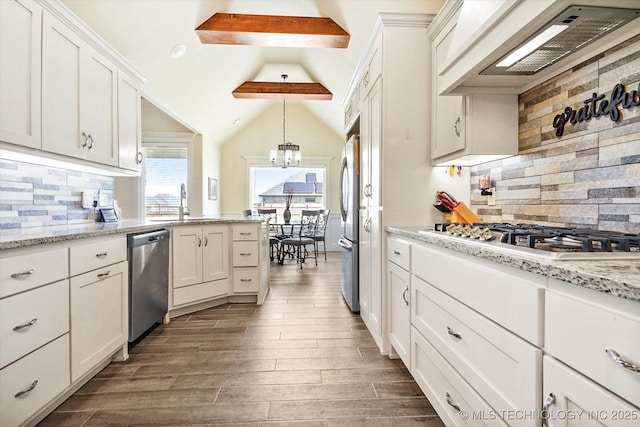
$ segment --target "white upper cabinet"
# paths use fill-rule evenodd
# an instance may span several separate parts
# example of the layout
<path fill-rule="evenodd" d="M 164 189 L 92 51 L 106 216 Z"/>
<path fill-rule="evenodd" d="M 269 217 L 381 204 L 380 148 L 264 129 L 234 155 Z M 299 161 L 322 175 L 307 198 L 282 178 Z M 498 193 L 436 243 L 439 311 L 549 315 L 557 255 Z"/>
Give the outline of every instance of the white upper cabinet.
<path fill-rule="evenodd" d="M 118 73 L 118 135 L 119 157 L 119 167 L 126 169 L 137 171 L 141 169 L 142 158 L 141 143 L 141 99 L 139 86 L 139 82 L 120 70 Z"/>
<path fill-rule="evenodd" d="M 41 23 L 42 7 L 33 1 L 25 1 L 0 1 L 0 141 L 36 148 L 41 148 L 40 92 L 41 78 Z"/>
<path fill-rule="evenodd" d="M 118 157 L 116 133 L 117 129 L 116 102 L 117 69 L 115 65 L 85 42 L 80 35 L 47 12 L 43 16 L 42 92 L 42 119 L 43 139 L 42 148 L 47 151 L 114 166 L 118 165 Z"/>
<path fill-rule="evenodd" d="M 460 10 L 445 17 L 447 22 L 438 22 L 430 33 L 432 40 L 432 75 L 434 91 L 432 98 L 431 158 L 434 164 L 439 165 L 451 164 L 469 166 L 517 154 L 518 150 L 518 106 L 517 95 L 491 94 L 447 95 L 438 95 L 443 79 L 443 70 L 451 53 L 458 27 L 464 25 L 458 21 Z"/>

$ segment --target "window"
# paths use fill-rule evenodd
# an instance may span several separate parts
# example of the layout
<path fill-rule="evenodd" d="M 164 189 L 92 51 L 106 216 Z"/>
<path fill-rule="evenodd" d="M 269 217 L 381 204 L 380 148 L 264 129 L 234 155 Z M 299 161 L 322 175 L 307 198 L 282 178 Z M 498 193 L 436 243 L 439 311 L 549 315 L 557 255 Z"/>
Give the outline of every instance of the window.
<path fill-rule="evenodd" d="M 180 201 L 180 188 L 182 183 L 188 186 L 188 169 L 189 149 L 188 144 L 182 143 L 169 144 L 163 143 L 144 143 L 143 148 L 144 159 L 142 173 L 144 184 L 145 216 L 178 216 Z"/>
<path fill-rule="evenodd" d="M 325 183 L 326 167 L 300 167 L 283 169 L 281 168 L 253 166 L 249 169 L 250 177 L 250 207 L 254 209 L 265 207 L 276 207 L 278 217 L 282 219 L 282 213 L 285 208 L 285 195 L 291 193 L 293 197 L 290 209 L 293 217 L 299 216 L 301 209 L 324 209 L 326 205 Z"/>

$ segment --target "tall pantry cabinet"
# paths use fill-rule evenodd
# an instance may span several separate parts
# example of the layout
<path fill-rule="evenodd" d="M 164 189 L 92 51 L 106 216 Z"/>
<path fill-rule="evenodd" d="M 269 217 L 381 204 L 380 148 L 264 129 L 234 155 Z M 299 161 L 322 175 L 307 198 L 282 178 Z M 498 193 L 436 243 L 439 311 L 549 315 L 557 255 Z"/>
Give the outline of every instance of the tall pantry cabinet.
<path fill-rule="evenodd" d="M 358 99 L 360 144 L 360 208 L 359 241 L 360 295 L 361 317 L 383 353 L 389 352 L 387 333 L 389 293 L 385 281 L 386 274 L 384 229 L 388 225 L 399 226 L 431 223 L 433 196 L 428 186 L 430 171 L 429 137 L 430 73 L 430 45 L 425 31 L 434 16 L 421 14 L 380 13 L 362 58 L 355 72 L 345 99 L 346 109 L 352 109 L 354 96 Z"/>

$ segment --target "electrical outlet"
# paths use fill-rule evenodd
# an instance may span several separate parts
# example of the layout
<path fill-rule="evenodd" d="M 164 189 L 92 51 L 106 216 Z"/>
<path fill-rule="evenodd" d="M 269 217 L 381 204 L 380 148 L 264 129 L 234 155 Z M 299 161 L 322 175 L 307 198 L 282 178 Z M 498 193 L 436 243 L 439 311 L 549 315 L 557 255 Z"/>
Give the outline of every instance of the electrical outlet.
<path fill-rule="evenodd" d="M 490 188 L 489 190 L 492 194 L 488 196 L 487 197 L 487 202 L 488 206 L 494 206 L 496 203 L 496 193 L 495 195 L 496 189 L 494 188 Z"/>
<path fill-rule="evenodd" d="M 94 207 L 94 192 L 92 191 L 83 191 L 82 194 L 82 207 L 85 208 L 90 208 Z"/>

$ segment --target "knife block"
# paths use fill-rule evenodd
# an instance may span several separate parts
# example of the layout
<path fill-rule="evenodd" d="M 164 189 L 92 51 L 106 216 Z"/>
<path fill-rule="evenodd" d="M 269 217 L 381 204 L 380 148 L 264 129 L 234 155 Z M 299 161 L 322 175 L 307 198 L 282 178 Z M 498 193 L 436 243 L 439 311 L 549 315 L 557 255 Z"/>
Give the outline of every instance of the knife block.
<path fill-rule="evenodd" d="M 479 217 L 472 212 L 465 204 L 461 202 L 455 207 L 451 213 L 445 214 L 445 222 L 452 223 L 465 223 L 470 224 L 477 223 L 481 223 L 482 221 Z"/>

